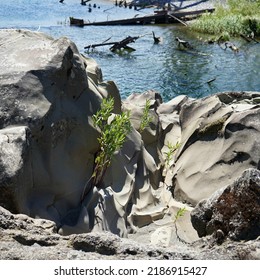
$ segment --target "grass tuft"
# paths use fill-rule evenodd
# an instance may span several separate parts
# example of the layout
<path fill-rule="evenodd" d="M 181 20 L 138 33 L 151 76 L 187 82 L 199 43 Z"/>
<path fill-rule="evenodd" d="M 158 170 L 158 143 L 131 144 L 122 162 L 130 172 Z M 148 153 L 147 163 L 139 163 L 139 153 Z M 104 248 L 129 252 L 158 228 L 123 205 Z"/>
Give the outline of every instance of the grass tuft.
<path fill-rule="evenodd" d="M 197 20 L 193 23 L 192 28 L 193 29 L 200 32 L 209 34 L 220 35 L 227 32 L 231 36 L 237 36 L 242 34 L 247 36 L 249 35 L 260 36 L 260 0 L 227 0 L 227 7 L 218 4 L 214 13 L 207 13 L 203 15 Z"/>

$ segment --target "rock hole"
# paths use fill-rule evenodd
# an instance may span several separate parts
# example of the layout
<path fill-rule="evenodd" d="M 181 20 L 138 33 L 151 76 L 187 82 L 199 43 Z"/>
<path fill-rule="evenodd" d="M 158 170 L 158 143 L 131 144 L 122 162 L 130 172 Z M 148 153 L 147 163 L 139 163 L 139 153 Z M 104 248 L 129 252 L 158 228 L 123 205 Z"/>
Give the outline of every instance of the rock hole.
<path fill-rule="evenodd" d="M 67 77 L 69 78 L 71 74 L 72 70 L 72 67 L 68 69 L 67 72 Z"/>
<path fill-rule="evenodd" d="M 131 249 L 129 248 L 125 250 L 124 253 L 126 254 L 133 255 L 137 255 L 137 251 L 135 249 Z"/>

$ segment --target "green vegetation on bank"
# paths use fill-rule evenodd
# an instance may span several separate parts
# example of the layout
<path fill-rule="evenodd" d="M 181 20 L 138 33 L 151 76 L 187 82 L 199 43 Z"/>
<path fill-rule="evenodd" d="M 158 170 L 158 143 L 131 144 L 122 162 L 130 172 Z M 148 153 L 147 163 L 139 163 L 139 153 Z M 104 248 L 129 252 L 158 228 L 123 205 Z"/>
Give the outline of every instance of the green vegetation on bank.
<path fill-rule="evenodd" d="M 260 0 L 227 0 L 227 6 L 225 6 L 218 4 L 214 13 L 207 13 L 203 15 L 197 20 L 192 24 L 192 28 L 197 31 L 210 34 L 219 35 L 223 34 L 227 34 L 231 36 L 237 36 L 242 34 L 248 36 L 260 36 Z"/>

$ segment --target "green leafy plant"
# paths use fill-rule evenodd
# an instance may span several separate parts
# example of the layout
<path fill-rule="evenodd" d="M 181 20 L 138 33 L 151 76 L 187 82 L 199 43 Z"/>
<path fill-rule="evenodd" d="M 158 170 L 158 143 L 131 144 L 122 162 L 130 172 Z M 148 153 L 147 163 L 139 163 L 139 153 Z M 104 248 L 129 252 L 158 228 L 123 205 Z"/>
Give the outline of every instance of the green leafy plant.
<path fill-rule="evenodd" d="M 174 216 L 173 220 L 174 224 L 175 231 L 177 239 L 183 243 L 189 243 L 183 239 L 179 236 L 177 226 L 177 222 L 180 218 L 184 216 L 187 210 L 184 206 L 183 208 L 180 208 Z"/>
<path fill-rule="evenodd" d="M 154 119 L 149 115 L 150 105 L 150 100 L 148 99 L 147 98 L 143 112 L 143 114 L 141 120 L 139 131 L 141 133 L 143 132 L 146 127 L 148 127 L 149 123 Z"/>
<path fill-rule="evenodd" d="M 174 222 L 176 225 L 177 220 L 184 216 L 185 212 L 186 214 L 187 209 L 184 207 L 182 208 L 180 208 L 174 216 Z"/>
<path fill-rule="evenodd" d="M 164 177 L 164 184 L 167 188 L 172 194 L 173 197 L 174 195 L 174 187 L 172 185 L 168 185 L 166 182 L 167 178 L 167 175 L 170 170 L 171 164 L 172 159 L 173 161 L 173 157 L 176 151 L 180 146 L 181 145 L 178 141 L 176 144 L 171 144 L 173 143 L 168 142 L 166 146 L 167 146 L 168 150 L 167 152 L 164 152 L 165 156 L 165 164 L 163 173 Z"/>
<path fill-rule="evenodd" d="M 165 162 L 166 168 L 169 168 L 170 167 L 170 163 L 172 159 L 174 154 L 178 148 L 179 148 L 181 144 L 178 142 L 175 144 L 171 144 L 173 143 L 168 142 L 166 146 L 167 146 L 168 150 L 168 151 L 164 153 L 165 155 Z"/>
<path fill-rule="evenodd" d="M 178 141 L 175 145 L 169 142 L 167 144 L 168 151 L 166 152 L 165 153 L 166 157 L 165 160 L 166 172 L 165 177 L 170 167 L 170 164 L 173 158 L 173 156 L 176 151 L 180 146 L 181 145 Z M 173 222 L 176 236 L 178 240 L 184 243 L 188 243 L 180 237 L 178 233 L 177 222 L 180 218 L 184 216 L 187 210 L 184 206 L 182 209 L 181 207 L 173 217 Z M 173 190 L 172 186 L 168 186 L 168 188 L 172 193 L 174 195 L 173 193 L 174 189 Z"/>
<path fill-rule="evenodd" d="M 93 185 L 98 186 L 102 181 L 106 171 L 111 162 L 114 155 L 123 145 L 126 139 L 127 134 L 131 131 L 131 127 L 130 118 L 129 112 L 124 112 L 117 115 L 112 113 L 114 106 L 114 98 L 108 98 L 102 100 L 101 108 L 93 117 L 93 121 L 96 128 L 100 129 L 100 137 L 97 139 L 100 145 L 100 149 L 96 156 L 95 161 L 95 166 L 94 171 L 92 176 L 93 180 Z"/>

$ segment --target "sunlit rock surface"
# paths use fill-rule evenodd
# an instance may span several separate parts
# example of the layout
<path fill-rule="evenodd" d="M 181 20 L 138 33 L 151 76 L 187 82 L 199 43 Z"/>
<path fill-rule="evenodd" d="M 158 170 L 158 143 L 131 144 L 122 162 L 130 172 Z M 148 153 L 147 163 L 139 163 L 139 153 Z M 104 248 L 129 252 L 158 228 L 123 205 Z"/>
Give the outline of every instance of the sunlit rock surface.
<path fill-rule="evenodd" d="M 0 155 L 1 177 L 1 205 L 16 213 L 24 213 L 32 217 L 39 217 L 55 221 L 60 233 L 66 234 L 78 232 L 88 232 L 94 230 L 107 230 L 122 236 L 127 236 L 127 227 L 131 228 L 151 222 L 151 215 L 163 217 L 165 207 L 161 206 L 154 194 L 155 183 L 149 184 L 157 167 L 152 157 L 145 149 L 141 136 L 134 128 L 121 151 L 116 155 L 112 164 L 107 172 L 102 189 L 85 189 L 94 169 L 94 158 L 99 149 L 97 138 L 99 134 L 92 121 L 92 115 L 99 109 L 102 98 L 112 95 L 115 100 L 115 113 L 121 113 L 121 101 L 118 90 L 113 82 L 103 82 L 101 71 L 93 60 L 80 55 L 76 46 L 68 38 L 53 39 L 42 33 L 19 30 L 0 30 L 0 50 L 4 58 L 0 72 L 0 127 L 1 151 Z M 88 193 L 82 203 L 81 199 L 84 191 Z"/>
<path fill-rule="evenodd" d="M 221 93 L 201 99 L 193 99 L 186 96 L 179 96 L 164 104 L 159 93 L 151 91 L 141 94 L 133 94 L 125 100 L 121 100 L 117 87 L 112 81 L 104 82 L 101 71 L 94 60 L 81 55 L 73 42 L 66 38 L 56 40 L 42 33 L 19 30 L 0 30 L 0 49 L 3 59 L 0 76 L 0 205 L 15 214 L 24 214 L 32 218 L 46 219 L 54 222 L 56 232 L 63 235 L 107 231 L 122 237 L 127 237 L 157 246 L 168 247 L 184 242 L 187 246 L 199 238 L 190 221 L 190 214 L 194 207 L 203 199 L 207 199 L 218 190 L 233 183 L 247 168 L 259 169 L 259 132 L 260 128 L 259 113 L 260 92 L 231 92 Z M 113 95 L 115 102 L 114 113 L 118 114 L 129 109 L 132 128 L 121 150 L 116 153 L 111 164 L 106 173 L 101 187 L 88 185 L 94 169 L 96 155 L 100 148 L 98 144 L 99 131 L 93 125 L 92 116 L 100 107 L 102 99 Z M 140 132 L 140 124 L 147 98 L 150 100 L 149 116 L 151 121 L 144 130 Z M 184 216 L 175 221 L 175 215 L 181 207 L 186 209 Z M 170 153 L 170 146 L 175 146 L 176 150 Z"/>

